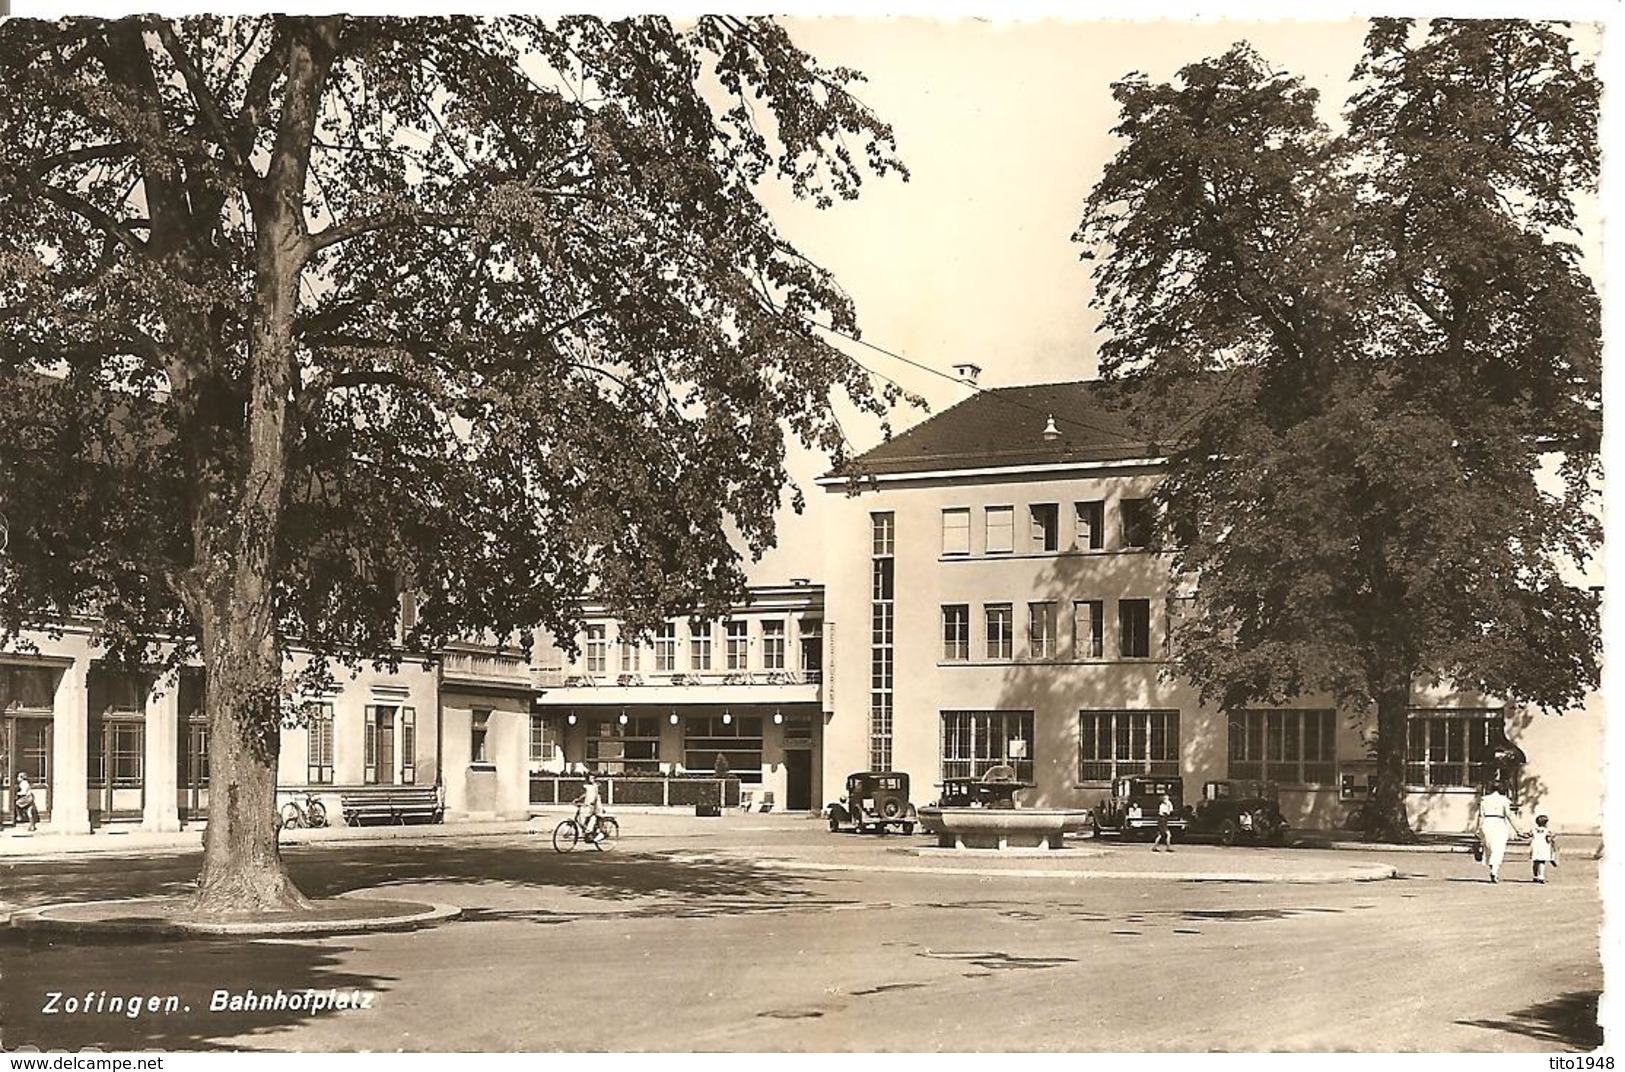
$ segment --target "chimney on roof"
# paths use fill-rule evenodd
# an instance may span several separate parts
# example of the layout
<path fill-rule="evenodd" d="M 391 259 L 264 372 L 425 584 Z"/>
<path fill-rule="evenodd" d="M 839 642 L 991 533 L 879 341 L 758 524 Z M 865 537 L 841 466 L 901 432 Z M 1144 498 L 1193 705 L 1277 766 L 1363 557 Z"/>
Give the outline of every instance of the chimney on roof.
<path fill-rule="evenodd" d="M 1048 416 L 1047 421 L 1042 433 L 1044 440 L 1052 442 L 1060 438 L 1061 434 L 1056 425 L 1052 414 Z"/>
<path fill-rule="evenodd" d="M 953 365 L 952 368 L 955 376 L 962 384 L 975 389 L 981 370 L 980 366 L 973 363 L 966 362 Z"/>

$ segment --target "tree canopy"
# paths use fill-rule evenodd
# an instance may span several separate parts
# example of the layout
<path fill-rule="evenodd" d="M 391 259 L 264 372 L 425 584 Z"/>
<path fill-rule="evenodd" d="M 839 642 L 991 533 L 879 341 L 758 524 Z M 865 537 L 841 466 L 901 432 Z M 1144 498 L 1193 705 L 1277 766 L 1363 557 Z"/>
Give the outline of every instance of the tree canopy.
<path fill-rule="evenodd" d="M 1170 463 L 1161 491 L 1167 545 L 1179 570 L 1198 580 L 1196 601 L 1175 632 L 1176 663 L 1210 699 L 1232 707 L 1327 693 L 1355 711 L 1379 707 L 1379 745 L 1395 802 L 1406 696 L 1413 677 L 1429 677 L 1555 711 L 1572 706 L 1598 682 L 1597 597 L 1576 578 L 1599 542 L 1600 332 L 1597 294 L 1581 263 L 1577 206 L 1596 191 L 1598 80 L 1567 27 L 1526 21 L 1373 20 L 1339 133 L 1320 118 L 1316 92 L 1244 46 L 1184 68 L 1172 84 L 1131 75 L 1115 83 L 1121 146 L 1090 195 L 1076 240 L 1103 248 L 1095 299 L 1104 312 L 1103 372 L 1123 381 L 1126 403 Z"/>
<path fill-rule="evenodd" d="M 0 636 L 84 611 L 115 655 L 152 658 L 158 639 L 204 660 L 213 786 L 200 904 L 213 910 L 300 902 L 278 861 L 272 813 L 287 647 L 349 662 L 396 654 L 400 589 L 417 594 L 403 650 L 429 654 L 453 637 L 488 634 L 525 642 L 533 626 L 572 639 L 585 595 L 642 629 L 676 612 L 717 615 L 744 587 L 732 529 L 752 554 L 769 546 L 783 489 L 786 432 L 841 457 L 834 396 L 882 416 L 895 396 L 818 337 L 814 324 L 854 334 L 854 308 L 834 280 L 781 237 L 758 195 L 772 181 L 822 206 L 857 195 L 866 176 L 904 175 L 889 129 L 853 93 L 857 72 L 821 67 L 768 18 L 705 17 L 681 27 L 661 18 L 322 18 L 269 16 L 6 21 L 0 31 L 0 345 L 0 506 L 12 520 L 10 548 L 0 562 Z"/>
<path fill-rule="evenodd" d="M 821 68 L 768 19 L 703 18 L 685 29 L 661 20 L 207 18 L 7 22 L 0 31 L 0 234 L 0 370 L 10 412 L 0 431 L 0 496 L 15 526 L 0 588 L 0 620 L 13 629 L 72 607 L 97 613 L 116 640 L 189 635 L 200 567 L 254 536 L 244 496 L 253 465 L 254 352 L 269 318 L 287 321 L 291 366 L 274 388 L 286 396 L 284 520 L 272 526 L 279 633 L 332 652 L 386 650 L 395 636 L 395 591 L 405 577 L 420 591 L 411 647 L 425 650 L 464 632 L 546 626 L 570 636 L 574 602 L 585 590 L 639 622 L 679 605 L 719 606 L 742 581 L 726 518 L 755 552 L 769 545 L 785 476 L 782 426 L 838 456 L 843 447 L 828 406 L 832 389 L 876 413 L 885 408 L 863 373 L 815 336 L 808 319 L 855 331 L 853 307 L 832 279 L 783 240 L 755 194 L 765 180 L 822 202 L 855 196 L 865 175 L 900 171 L 889 130 L 852 95 L 855 72 Z"/>

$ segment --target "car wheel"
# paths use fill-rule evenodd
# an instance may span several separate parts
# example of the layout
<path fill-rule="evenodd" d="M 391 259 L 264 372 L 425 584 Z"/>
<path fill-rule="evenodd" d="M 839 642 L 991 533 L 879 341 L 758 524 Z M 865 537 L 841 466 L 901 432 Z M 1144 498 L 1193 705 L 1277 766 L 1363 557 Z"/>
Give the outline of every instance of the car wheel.
<path fill-rule="evenodd" d="M 1237 836 L 1238 830 L 1237 824 L 1232 819 L 1226 818 L 1218 826 L 1218 839 L 1221 845 L 1230 846 L 1234 844 Z"/>
<path fill-rule="evenodd" d="M 911 836 L 914 832 L 915 824 L 911 822 L 905 822 L 902 826 L 902 833 L 906 836 Z"/>

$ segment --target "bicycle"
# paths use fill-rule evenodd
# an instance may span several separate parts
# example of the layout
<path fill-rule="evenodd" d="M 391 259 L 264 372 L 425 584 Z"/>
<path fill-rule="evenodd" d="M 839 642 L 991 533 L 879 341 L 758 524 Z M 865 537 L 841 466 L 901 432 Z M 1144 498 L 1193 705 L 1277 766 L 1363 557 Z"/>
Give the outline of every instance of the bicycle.
<path fill-rule="evenodd" d="M 306 792 L 302 800 L 296 797 L 282 806 L 279 815 L 279 828 L 297 829 L 326 827 L 328 822 L 325 806 L 313 793 Z"/>
<path fill-rule="evenodd" d="M 564 819 L 555 827 L 552 838 L 553 846 L 557 852 L 564 853 L 572 851 L 578 843 L 585 841 L 600 851 L 606 851 L 619 839 L 619 823 L 612 817 L 605 815 L 599 817 L 597 823 L 597 832 L 602 835 L 596 839 L 588 836 L 584 830 L 582 824 L 573 818 Z"/>

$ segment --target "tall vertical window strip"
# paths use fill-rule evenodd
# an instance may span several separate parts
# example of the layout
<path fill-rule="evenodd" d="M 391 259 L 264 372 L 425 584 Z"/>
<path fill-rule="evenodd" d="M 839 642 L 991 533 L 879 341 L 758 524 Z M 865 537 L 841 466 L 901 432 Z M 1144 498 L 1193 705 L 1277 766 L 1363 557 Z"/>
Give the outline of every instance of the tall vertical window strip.
<path fill-rule="evenodd" d="M 1148 658 L 1150 654 L 1150 602 L 1144 599 L 1125 599 L 1119 601 L 1119 636 L 1120 656 L 1124 658 Z"/>
<path fill-rule="evenodd" d="M 942 510 L 942 555 L 968 555 L 970 551 L 970 511 L 966 508 L 951 508 Z"/>
<path fill-rule="evenodd" d="M 1100 500 L 1076 502 L 1076 547 L 1080 550 L 1102 550 L 1104 545 L 1104 502 Z"/>
<path fill-rule="evenodd" d="M 987 604 L 985 608 L 986 657 L 991 660 L 1009 660 L 1013 657 L 1012 614 L 1011 604 Z"/>
<path fill-rule="evenodd" d="M 761 624 L 762 638 L 762 665 L 765 670 L 783 670 L 786 666 L 786 628 L 783 620 L 763 620 Z"/>
<path fill-rule="evenodd" d="M 1032 711 L 943 711 L 942 716 L 941 756 L 943 778 L 980 778 L 995 766 L 1008 765 L 1014 768 L 1017 780 L 1031 783 L 1034 779 L 1033 735 L 1034 717 Z"/>
<path fill-rule="evenodd" d="M 677 648 L 676 631 L 676 622 L 666 622 L 658 626 L 655 633 L 654 646 L 657 672 L 670 673 L 676 669 L 676 652 Z"/>
<path fill-rule="evenodd" d="M 746 670 L 748 666 L 748 622 L 743 620 L 725 622 L 726 638 L 726 652 L 727 670 L 738 671 Z"/>
<path fill-rule="evenodd" d="M 1230 777 L 1238 779 L 1256 779 L 1293 784 L 1331 784 L 1335 777 L 1335 711 L 1328 709 L 1251 709 L 1232 711 L 1229 715 L 1228 757 Z"/>
<path fill-rule="evenodd" d="M 1104 602 L 1099 600 L 1081 600 L 1073 603 L 1073 650 L 1075 659 L 1099 659 L 1103 657 L 1104 621 Z"/>
<path fill-rule="evenodd" d="M 1113 710 L 1084 710 L 1079 712 L 1079 780 L 1087 782 L 1109 781 L 1121 776 L 1140 774 L 1163 777 L 1179 775 L 1179 712 L 1175 710 Z"/>
<path fill-rule="evenodd" d="M 1013 551 L 1013 539 L 1014 521 L 1013 507 L 1008 506 L 986 507 L 986 549 L 988 553 L 1008 553 Z"/>
<path fill-rule="evenodd" d="M 640 655 L 639 646 L 635 638 L 627 632 L 623 625 L 619 635 L 620 659 L 620 668 L 623 673 L 634 673 L 640 669 Z"/>
<path fill-rule="evenodd" d="M 942 606 L 943 634 L 943 653 L 942 657 L 944 661 L 969 661 L 969 606 L 964 604 Z"/>
<path fill-rule="evenodd" d="M 601 624 L 587 626 L 585 647 L 586 671 L 590 674 L 604 674 L 606 667 L 607 641 L 607 626 Z"/>
<path fill-rule="evenodd" d="M 894 696 L 893 690 L 894 652 L 895 517 L 890 511 L 871 514 L 873 558 L 872 565 L 870 763 L 872 771 L 890 771 L 892 763 Z"/>
<path fill-rule="evenodd" d="M 1028 657 L 1037 660 L 1052 660 L 1056 654 L 1056 605 L 1051 602 L 1029 603 Z"/>

